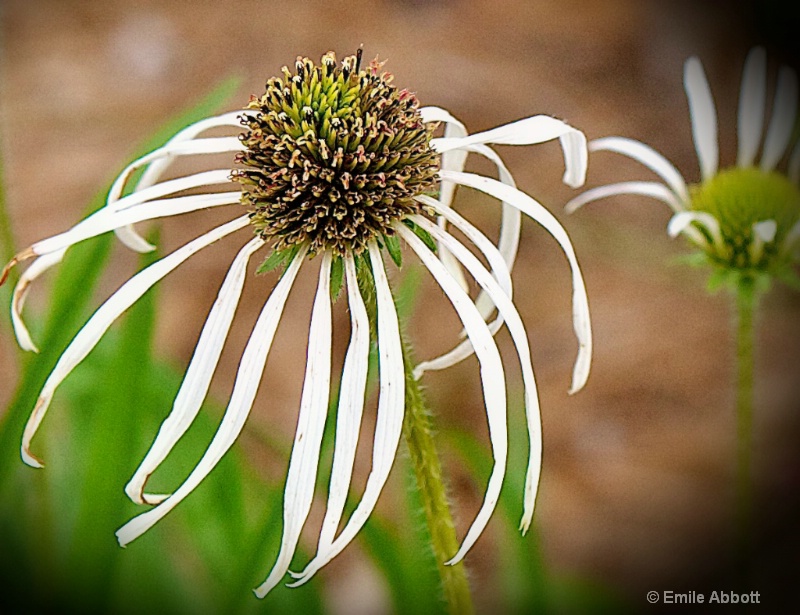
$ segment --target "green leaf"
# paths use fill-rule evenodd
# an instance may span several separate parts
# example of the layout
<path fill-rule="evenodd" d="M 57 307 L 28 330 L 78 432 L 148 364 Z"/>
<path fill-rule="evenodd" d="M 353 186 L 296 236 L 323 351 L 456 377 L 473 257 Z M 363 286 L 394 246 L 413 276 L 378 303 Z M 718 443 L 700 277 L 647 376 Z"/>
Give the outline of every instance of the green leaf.
<path fill-rule="evenodd" d="M 395 235 L 384 235 L 384 241 L 390 256 L 398 268 L 402 268 L 402 254 L 398 237 Z"/>
<path fill-rule="evenodd" d="M 437 253 L 437 244 L 428 232 L 423 229 L 410 220 L 403 220 L 403 223 L 415 233 L 425 244 L 432 252 Z"/>
<path fill-rule="evenodd" d="M 344 265 L 343 260 L 340 256 L 335 256 L 332 261 L 331 276 L 331 284 L 330 291 L 332 300 L 335 301 L 339 296 L 343 285 L 344 273 Z"/>

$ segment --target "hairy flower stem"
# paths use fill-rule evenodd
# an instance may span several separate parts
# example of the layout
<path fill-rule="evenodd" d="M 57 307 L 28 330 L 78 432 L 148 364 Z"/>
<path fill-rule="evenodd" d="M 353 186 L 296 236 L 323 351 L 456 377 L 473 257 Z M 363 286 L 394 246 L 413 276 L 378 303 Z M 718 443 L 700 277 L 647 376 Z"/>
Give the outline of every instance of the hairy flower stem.
<path fill-rule="evenodd" d="M 423 391 L 413 374 L 415 364 L 412 349 L 405 336 L 403 318 L 399 314 L 405 378 L 405 398 L 404 433 L 420 497 L 424 510 L 433 553 L 441 581 L 443 595 L 449 615 L 473 615 L 474 609 L 463 561 L 453 565 L 444 564 L 458 551 L 459 546 L 443 480 L 441 464 L 433 437 L 429 411 Z M 376 340 L 377 305 L 371 269 L 359 259 L 356 263 L 358 284 L 370 320 L 371 336 Z"/>
<path fill-rule="evenodd" d="M 736 403 L 737 437 L 737 528 L 740 548 L 743 555 L 749 550 L 752 510 L 752 487 L 751 474 L 754 371 L 754 320 L 758 299 L 754 279 L 742 276 L 736 287 L 736 317 L 735 321 L 736 337 Z"/>
<path fill-rule="evenodd" d="M 425 514 L 433 550 L 441 580 L 444 596 L 450 615 L 466 615 L 474 613 L 469 586 L 463 561 L 451 566 L 445 564 L 457 551 L 459 546 L 442 476 L 441 464 L 433 437 L 431 423 L 424 394 L 413 374 L 413 360 L 407 343 L 403 339 L 406 391 L 406 403 L 404 423 L 404 434 Z"/>

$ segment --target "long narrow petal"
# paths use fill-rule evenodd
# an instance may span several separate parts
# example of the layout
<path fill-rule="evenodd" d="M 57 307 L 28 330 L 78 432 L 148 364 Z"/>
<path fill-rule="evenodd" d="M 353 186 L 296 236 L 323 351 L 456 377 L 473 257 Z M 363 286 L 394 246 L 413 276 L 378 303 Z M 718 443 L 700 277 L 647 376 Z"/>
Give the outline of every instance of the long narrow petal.
<path fill-rule="evenodd" d="M 336 434 L 327 507 L 320 534 L 318 553 L 326 549 L 332 544 L 342 516 L 351 481 L 364 406 L 370 347 L 369 320 L 365 305 L 358 286 L 354 258 L 348 253 L 344 258 L 351 323 L 351 336 L 343 368 L 337 417 Z"/>
<path fill-rule="evenodd" d="M 79 223 L 67 231 L 36 243 L 31 246 L 35 253 L 42 255 L 58 251 L 85 240 L 129 224 L 154 219 L 173 216 L 219 206 L 238 204 L 241 196 L 239 192 L 222 192 L 169 198 L 149 202 L 117 212 L 105 209 Z"/>
<path fill-rule="evenodd" d="M 796 120 L 798 111 L 798 80 L 795 71 L 787 66 L 782 66 L 779 71 L 771 120 L 766 134 L 760 167 L 764 171 L 770 171 L 774 169 L 783 156 L 789 143 Z"/>
<path fill-rule="evenodd" d="M 64 255 L 65 249 L 56 253 L 38 257 L 21 275 L 14 289 L 11 304 L 11 317 L 13 329 L 18 343 L 23 350 L 37 352 L 38 351 L 22 318 L 22 312 L 31 284 L 46 271 L 61 261 Z"/>
<path fill-rule="evenodd" d="M 177 157 L 174 153 L 156 157 L 147 163 L 141 163 L 142 158 L 147 158 L 147 155 L 134 162 L 126 168 L 117 180 L 109 195 L 109 201 L 118 200 L 121 196 L 124 184 L 135 170 L 146 164 L 147 165 L 135 186 L 135 190 L 141 190 L 154 184 Z M 237 127 L 241 125 L 239 119 L 245 112 L 238 111 L 210 118 L 203 119 L 185 128 L 177 133 L 167 142 L 166 146 L 170 146 L 193 138 L 205 131 L 220 126 Z M 117 237 L 126 245 L 135 251 L 146 252 L 156 248 L 139 235 L 131 225 L 115 230 Z"/>
<path fill-rule="evenodd" d="M 423 107 L 420 111 L 424 122 L 445 122 L 444 138 L 464 138 L 468 133 L 463 123 L 453 116 L 447 110 L 437 107 Z M 468 155 L 468 150 L 456 148 L 442 153 L 440 165 L 442 169 L 457 171 L 463 171 Z M 438 246 L 439 257 L 450 272 L 458 281 L 462 288 L 466 290 L 468 287 L 466 279 L 458 263 L 443 246 Z M 440 180 L 439 201 L 448 206 L 452 203 L 456 186 L 452 182 L 445 180 Z M 445 221 L 440 219 L 440 223 L 444 228 Z"/>
<path fill-rule="evenodd" d="M 765 114 L 766 84 L 766 72 L 767 62 L 765 49 L 761 47 L 754 47 L 749 53 L 746 59 L 743 71 L 737 122 L 738 145 L 737 166 L 742 167 L 748 167 L 753 165 L 761 141 Z"/>
<path fill-rule="evenodd" d="M 605 198 L 625 194 L 633 194 L 651 197 L 667 204 L 676 213 L 684 210 L 687 206 L 677 199 L 674 193 L 664 185 L 656 182 L 634 181 L 628 181 L 602 186 L 585 191 L 568 202 L 565 206 L 565 211 L 571 214 L 583 206 L 591 202 Z"/>
<path fill-rule="evenodd" d="M 706 239 L 697 229 L 692 226 L 693 221 L 703 225 L 711 236 L 714 243 L 721 249 L 725 249 L 725 245 L 718 220 L 711 214 L 707 212 L 697 211 L 678 212 L 670 219 L 667 229 L 668 235 L 673 238 L 682 233 L 688 236 L 696 242 L 703 245 L 707 243 Z"/>
<path fill-rule="evenodd" d="M 567 257 L 572 273 L 573 297 L 573 325 L 579 346 L 578 354 L 575 364 L 570 393 L 574 393 L 584 386 L 590 370 L 592 349 L 592 337 L 587 294 L 583 279 L 572 244 L 566 232 L 559 222 L 549 211 L 527 194 L 493 179 L 469 173 L 441 172 L 457 183 L 479 190 L 513 205 L 535 220 L 549 232 L 559 244 Z"/>
<path fill-rule="evenodd" d="M 694 143 L 697 153 L 703 182 L 717 174 L 719 157 L 717 118 L 713 98 L 700 60 L 696 57 L 692 57 L 685 63 L 684 74 L 684 85 L 689 105 Z"/>
<path fill-rule="evenodd" d="M 509 270 L 513 269 L 517 253 L 521 231 L 522 214 L 518 209 L 509 203 L 503 202 L 501 224 L 497 247 L 504 259 Z M 489 147 L 484 145 L 469 146 L 469 151 L 473 151 L 485 157 L 496 165 L 498 172 L 498 180 L 510 186 L 517 187 L 513 177 L 497 153 Z M 494 306 L 482 289 L 476 300 L 476 305 L 485 319 L 490 315 Z"/>
<path fill-rule="evenodd" d="M 417 236 L 399 222 L 395 228 L 429 270 L 452 303 L 461 320 L 474 347 L 480 366 L 480 372 L 494 461 L 484 500 L 458 551 L 447 564 L 451 565 L 459 562 L 473 545 L 484 529 L 496 506 L 504 479 L 508 452 L 508 437 L 506 419 L 506 401 L 505 378 L 502 362 L 493 338 L 483 319 L 468 296 L 460 288 L 438 260 Z"/>
<path fill-rule="evenodd" d="M 138 273 L 129 280 L 100 307 L 78 333 L 59 359 L 46 381 L 23 433 L 21 454 L 24 461 L 34 467 L 41 467 L 42 463 L 30 453 L 30 444 L 48 408 L 56 389 L 67 376 L 89 353 L 114 321 L 156 283 L 196 252 L 222 238 L 248 225 L 250 217 L 242 216 L 215 229 L 192 241 Z"/>
<path fill-rule="evenodd" d="M 460 138 L 440 138 L 431 140 L 431 145 L 438 151 L 443 153 L 453 149 L 460 149 L 470 145 L 485 144 L 527 145 L 542 143 L 558 138 L 563 151 L 565 166 L 564 183 L 576 188 L 584 184 L 588 163 L 588 154 L 586 138 L 582 132 L 555 118 L 543 115 L 526 118 L 483 132 Z"/>
<path fill-rule="evenodd" d="M 445 138 L 463 138 L 468 134 L 464 124 L 444 109 L 438 107 L 431 106 L 420 109 L 423 121 L 427 123 L 432 122 L 445 122 Z M 442 153 L 441 158 L 441 168 L 456 171 L 463 171 L 468 152 L 464 150 L 455 148 Z M 440 201 L 447 205 L 451 204 L 453 197 L 455 186 L 452 182 L 443 181 L 440 190 Z"/>
<path fill-rule="evenodd" d="M 240 299 L 250 258 L 265 242 L 260 238 L 254 238 L 244 246 L 233 261 L 204 325 L 182 383 L 174 402 L 172 411 L 162 424 L 156 438 L 144 459 L 126 486 L 125 491 L 134 502 L 141 504 L 156 504 L 164 500 L 168 495 L 145 494 L 144 490 L 147 480 L 168 455 L 195 419 L 207 394 Z"/>
<path fill-rule="evenodd" d="M 215 169 L 161 182 L 127 195 L 114 202 L 113 209 L 119 211 L 149 201 L 162 198 L 185 190 L 219 184 L 229 184 L 232 169 Z M 95 215 L 105 213 L 102 208 Z"/>
<path fill-rule="evenodd" d="M 525 406 L 530 445 L 529 457 L 524 494 L 524 510 L 520 528 L 523 532 L 527 532 L 532 519 L 539 479 L 541 473 L 542 449 L 541 417 L 536 384 L 525 327 L 510 297 L 472 253 L 468 250 L 456 239 L 421 216 L 415 216 L 414 221 L 445 244 L 490 296 L 505 320 L 518 354 L 522 372 L 525 394 Z"/>
<path fill-rule="evenodd" d="M 141 157 L 128 165 L 116 179 L 111 188 L 107 197 L 107 204 L 112 205 L 120 200 L 128 180 L 134 171 L 146 165 L 150 165 L 149 169 L 164 169 L 164 164 L 156 166 L 155 162 L 160 162 L 166 159 L 171 162 L 176 157 L 189 155 L 212 154 L 241 151 L 244 147 L 238 137 L 214 137 L 212 138 L 202 138 L 186 141 L 179 141 L 171 140 L 165 145 Z M 136 192 L 154 185 L 158 178 L 152 170 L 148 175 L 148 181 L 139 181 L 136 185 Z"/>
<path fill-rule="evenodd" d="M 510 298 L 512 294 L 512 287 L 510 273 L 503 256 L 487 237 L 451 208 L 445 208 L 429 197 L 421 195 L 417 199 L 422 203 L 433 208 L 437 214 L 443 216 L 477 246 L 486 257 L 492 269 L 492 273 L 505 294 Z M 430 360 L 421 362 L 415 367 L 414 377 L 418 379 L 426 371 L 433 371 L 447 368 L 474 354 L 470 341 L 465 340 L 452 350 L 440 356 Z M 503 322 L 502 315 L 500 315 L 488 325 L 493 336 L 501 327 Z M 485 295 L 490 302 L 494 306 L 489 296 Z M 417 217 L 412 218 L 416 221 Z"/>
<path fill-rule="evenodd" d="M 752 225 L 753 234 L 751 243 L 749 247 L 751 262 L 757 264 L 762 256 L 766 245 L 774 240 L 777 232 L 777 222 L 773 219 L 769 219 L 757 222 Z"/>
<path fill-rule="evenodd" d="M 261 599 L 282 580 L 287 572 L 298 543 L 301 532 L 311 508 L 330 393 L 332 333 L 331 300 L 330 291 L 331 253 L 327 251 L 323 253 L 316 296 L 313 308 L 309 335 L 307 363 L 296 432 L 288 470 L 284 495 L 283 534 L 279 553 L 273 568 L 265 581 L 253 591 Z"/>
<path fill-rule="evenodd" d="M 340 534 L 326 549 L 319 552 L 302 573 L 295 575 L 298 579 L 291 587 L 305 583 L 322 567 L 342 551 L 353 539 L 369 518 L 384 487 L 394 461 L 402 432 L 405 404 L 405 375 L 398 321 L 394 302 L 385 272 L 380 251 L 373 241 L 368 245 L 376 293 L 379 365 L 380 377 L 380 390 L 373 446 L 372 467 L 362 498 Z M 441 262 L 436 259 L 442 268 Z"/>
<path fill-rule="evenodd" d="M 133 518 L 116 532 L 119 544 L 124 547 L 148 530 L 194 490 L 213 469 L 235 441 L 242 429 L 251 409 L 261 379 L 268 354 L 290 290 L 307 251 L 302 249 L 289 265 L 267 301 L 255 325 L 242 355 L 229 403 L 219 427 L 206 452 L 186 480 L 172 495 L 157 506 Z"/>
<path fill-rule="evenodd" d="M 661 154 L 649 146 L 637 140 L 621 137 L 607 137 L 594 140 L 589 143 L 589 152 L 606 151 L 618 153 L 629 157 L 644 165 L 658 175 L 673 192 L 679 202 L 688 203 L 689 199 L 689 193 L 685 179 L 673 164 Z"/>

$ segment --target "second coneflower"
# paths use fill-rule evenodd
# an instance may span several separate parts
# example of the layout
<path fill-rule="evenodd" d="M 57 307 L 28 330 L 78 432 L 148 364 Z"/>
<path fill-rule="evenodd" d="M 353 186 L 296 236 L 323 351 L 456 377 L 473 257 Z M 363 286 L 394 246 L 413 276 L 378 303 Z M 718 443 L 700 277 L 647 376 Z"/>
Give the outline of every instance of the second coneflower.
<path fill-rule="evenodd" d="M 201 121 L 176 134 L 166 145 L 130 164 L 113 185 L 106 206 L 66 232 L 33 244 L 6 267 L 36 257 L 22 274 L 13 295 L 12 320 L 21 347 L 36 350 L 20 315 L 30 282 L 61 260 L 68 246 L 112 230 L 130 247 L 143 252 L 152 248 L 131 228 L 134 223 L 220 206 L 246 206 L 247 212 L 204 234 L 131 277 L 92 316 L 61 356 L 44 386 L 23 435 L 22 457 L 30 466 L 42 466 L 29 447 L 59 385 L 96 345 L 113 322 L 151 287 L 195 253 L 222 238 L 249 227 L 251 235 L 233 261 L 208 316 L 172 410 L 125 490 L 134 502 L 153 506 L 116 532 L 123 547 L 144 533 L 178 504 L 209 474 L 239 435 L 251 409 L 285 303 L 300 269 L 312 259 L 318 263 L 318 286 L 311 314 L 306 371 L 284 496 L 284 531 L 276 564 L 256 594 L 262 597 L 285 577 L 312 504 L 331 387 L 332 297 L 345 285 L 351 320 L 350 340 L 341 376 L 331 486 L 316 555 L 296 581 L 303 582 L 347 546 L 368 519 L 386 482 L 399 445 L 406 409 L 406 378 L 415 368 L 405 359 L 398 318 L 385 267 L 386 256 L 400 264 L 401 239 L 430 272 L 454 306 L 468 338 L 445 356 L 420 365 L 415 373 L 446 367 L 475 352 L 479 362 L 494 461 L 483 505 L 450 563 L 459 562 L 484 529 L 499 497 L 507 459 L 505 370 L 492 335 L 506 323 L 522 365 L 531 449 L 524 499 L 523 530 L 531 523 L 541 463 L 541 435 L 538 403 L 526 331 L 512 301 L 510 270 L 517 250 L 521 212 L 535 219 L 550 232 L 563 248 L 572 270 L 574 324 L 580 346 L 571 389 L 580 389 L 589 374 L 591 335 L 585 286 L 569 239 L 555 218 L 531 197 L 518 190 L 498 155 L 486 144 L 531 144 L 560 138 L 566 163 L 565 181 L 574 187 L 582 184 L 587 164 L 584 134 L 549 116 L 534 116 L 470 137 L 462 124 L 442 108 L 420 108 L 413 93 L 397 89 L 377 61 L 362 69 L 359 54 L 338 61 L 328 52 L 318 65 L 303 57 L 280 78 L 269 79 L 264 96 L 253 98 L 246 109 Z M 148 477 L 159 467 L 194 420 L 208 392 L 242 292 L 250 258 L 261 249 L 269 252 L 259 270 L 284 269 L 258 318 L 242 356 L 230 399 L 216 435 L 190 475 L 171 495 L 145 492 Z M 371 331 L 375 330 L 379 361 L 379 393 L 371 470 L 361 500 L 340 531 L 365 402 Z M 498 247 L 450 207 L 455 184 L 479 190 L 503 202 L 503 219 Z M 236 165 L 161 182 L 160 177 L 175 157 L 236 151 Z M 468 152 L 481 154 L 496 164 L 501 181 L 462 171 Z M 211 127 L 245 128 L 238 137 L 201 137 Z M 485 257 L 488 268 L 446 228 L 453 225 Z M 473 301 L 463 283 L 462 267 L 478 282 L 482 294 Z M 183 191 L 222 185 L 227 190 L 185 195 Z M 127 185 L 137 168 L 144 172 L 131 191 Z M 444 138 L 432 138 L 438 124 L 445 123 Z"/>

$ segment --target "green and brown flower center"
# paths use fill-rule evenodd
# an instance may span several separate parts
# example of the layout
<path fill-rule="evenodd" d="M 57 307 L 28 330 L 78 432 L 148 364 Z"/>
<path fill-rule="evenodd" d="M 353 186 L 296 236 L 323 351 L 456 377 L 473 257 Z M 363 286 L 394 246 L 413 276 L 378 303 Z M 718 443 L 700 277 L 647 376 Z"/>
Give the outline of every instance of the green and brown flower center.
<path fill-rule="evenodd" d="M 710 213 L 719 222 L 723 245 L 713 245 L 711 258 L 724 266 L 742 269 L 753 268 L 766 269 L 786 263 L 777 262 L 789 257 L 783 247 L 785 237 L 800 218 L 800 191 L 785 175 L 775 172 L 767 172 L 751 167 L 746 168 L 734 167 L 722 171 L 708 181 L 691 187 L 692 210 Z M 765 242 L 759 250 L 754 250 L 754 245 L 757 241 L 753 225 L 773 219 L 777 228 L 773 241 Z"/>
<path fill-rule="evenodd" d="M 284 66 L 283 77 L 268 80 L 265 95 L 252 99 L 241 121 L 247 130 L 240 137 L 246 149 L 237 156 L 237 162 L 245 167 L 235 172 L 233 178 L 244 186 L 242 202 L 249 208 L 254 229 L 278 251 L 308 242 L 312 253 L 328 249 L 341 256 L 346 252 L 360 253 L 371 239 L 392 233 L 392 223 L 422 209 L 413 197 L 434 189 L 440 159 L 429 144 L 435 126 L 423 122 L 416 97 L 406 90 L 399 90 L 391 84 L 392 75 L 381 71 L 381 64 L 374 60 L 367 69 L 360 70 L 360 56 L 349 56 L 338 65 L 334 53 L 327 53 L 318 66 L 306 58 L 297 58 L 294 75 Z"/>

